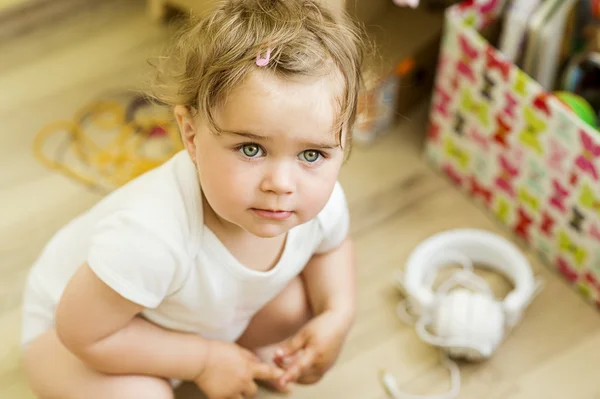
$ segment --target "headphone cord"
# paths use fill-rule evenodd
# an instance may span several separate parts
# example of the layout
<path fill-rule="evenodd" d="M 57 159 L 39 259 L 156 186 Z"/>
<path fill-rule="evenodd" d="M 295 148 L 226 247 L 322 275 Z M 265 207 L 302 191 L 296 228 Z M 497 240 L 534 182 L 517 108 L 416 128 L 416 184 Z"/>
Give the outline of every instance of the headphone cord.
<path fill-rule="evenodd" d="M 388 395 L 394 399 L 452 399 L 457 397 L 461 389 L 460 372 L 457 364 L 447 356 L 444 351 L 440 351 L 441 363 L 450 372 L 450 388 L 445 394 L 431 395 L 418 395 L 402 392 L 398 386 L 397 379 L 391 374 L 385 371 L 381 372 L 381 382 Z M 471 261 L 465 256 L 457 252 L 453 252 L 449 255 L 462 266 L 463 270 L 456 271 L 451 277 L 439 286 L 438 292 L 444 294 L 457 285 L 461 285 L 489 295 L 493 295 L 489 286 L 484 279 L 474 273 Z M 406 297 L 398 305 L 396 311 L 398 317 L 407 324 L 415 325 L 417 334 L 424 341 L 437 346 L 447 346 L 451 343 L 432 334 L 427 330 L 427 326 L 431 321 L 427 318 L 421 317 L 415 322 L 416 315 L 410 314 L 411 303 Z M 397 273 L 396 281 L 401 291 L 405 292 L 402 282 L 402 273 Z M 436 276 L 431 273 L 425 278 L 429 285 L 433 285 Z"/>
<path fill-rule="evenodd" d="M 450 382 L 451 386 L 447 393 L 431 395 L 419 395 L 407 393 L 400 390 L 397 380 L 393 375 L 385 371 L 381 371 L 380 376 L 381 382 L 387 394 L 394 399 L 422 399 L 426 398 L 431 399 L 452 399 L 457 397 L 461 389 L 460 372 L 457 364 L 446 356 L 444 352 L 440 352 L 441 363 L 450 372 Z"/>

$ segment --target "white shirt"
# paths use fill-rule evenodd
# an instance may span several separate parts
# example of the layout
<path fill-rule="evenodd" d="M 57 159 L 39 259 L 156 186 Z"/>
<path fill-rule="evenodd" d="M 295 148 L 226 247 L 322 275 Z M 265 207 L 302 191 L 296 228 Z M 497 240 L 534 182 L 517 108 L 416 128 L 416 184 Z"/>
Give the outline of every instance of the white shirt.
<path fill-rule="evenodd" d="M 283 252 L 278 262 L 271 270 L 264 272 L 254 271 L 241 264 L 203 222 L 201 190 L 194 165 L 186 152 L 182 151 L 165 163 L 114 191 L 87 212 L 76 218 L 55 234 L 33 266 L 28 282 L 28 288 L 34 295 L 26 294 L 24 309 L 45 309 L 48 319 L 54 321 L 54 312 L 65 286 L 78 267 L 86 261 L 101 280 L 124 297 L 144 307 L 143 316 L 157 324 L 171 329 L 197 333 L 207 338 L 234 341 L 243 333 L 253 315 L 280 292 L 290 281 L 301 272 L 313 254 L 329 250 L 339 245 L 347 235 L 349 222 L 347 205 L 341 185 L 337 183 L 327 204 L 316 218 L 289 231 Z M 27 340 L 44 331 L 23 331 L 23 339 Z M 51 302 L 34 304 L 26 302 Z"/>

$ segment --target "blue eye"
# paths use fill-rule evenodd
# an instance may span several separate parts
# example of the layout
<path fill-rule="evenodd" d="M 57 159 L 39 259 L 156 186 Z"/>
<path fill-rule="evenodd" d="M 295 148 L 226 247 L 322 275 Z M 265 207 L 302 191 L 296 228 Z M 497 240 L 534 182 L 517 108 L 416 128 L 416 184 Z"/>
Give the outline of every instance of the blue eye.
<path fill-rule="evenodd" d="M 263 155 L 263 152 L 259 145 L 255 144 L 245 144 L 241 146 L 240 146 L 239 150 L 245 157 L 252 158 Z"/>
<path fill-rule="evenodd" d="M 300 155 L 303 160 L 310 163 L 313 163 L 317 161 L 321 158 L 322 154 L 318 151 L 314 150 L 305 150 L 307 151 L 303 151 Z"/>

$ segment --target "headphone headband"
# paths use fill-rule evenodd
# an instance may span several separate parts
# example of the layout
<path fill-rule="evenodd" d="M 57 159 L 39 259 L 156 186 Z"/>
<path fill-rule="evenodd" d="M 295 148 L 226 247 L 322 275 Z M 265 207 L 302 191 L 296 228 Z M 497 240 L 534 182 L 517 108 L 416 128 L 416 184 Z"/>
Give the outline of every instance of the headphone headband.
<path fill-rule="evenodd" d="M 410 255 L 405 266 L 404 277 L 404 286 L 409 296 L 421 309 L 432 310 L 435 305 L 435 295 L 432 289 L 425 282 L 427 275 L 457 260 L 453 255 L 457 253 L 465 256 L 473 263 L 478 263 L 493 269 L 503 274 L 513 282 L 515 287 L 503 301 L 503 306 L 509 325 L 514 325 L 518 320 L 522 311 L 530 301 L 536 289 L 536 284 L 530 264 L 526 258 L 514 244 L 500 236 L 484 230 L 472 229 L 455 229 L 436 234 L 422 242 Z"/>

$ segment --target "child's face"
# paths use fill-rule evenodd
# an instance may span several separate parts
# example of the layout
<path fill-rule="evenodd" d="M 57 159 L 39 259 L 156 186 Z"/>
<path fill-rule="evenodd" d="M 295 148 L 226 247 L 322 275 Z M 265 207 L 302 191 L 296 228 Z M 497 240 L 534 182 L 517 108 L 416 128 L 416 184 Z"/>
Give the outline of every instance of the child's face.
<path fill-rule="evenodd" d="M 216 136 L 202 121 L 189 118 L 183 107 L 178 107 L 175 112 L 188 150 L 197 167 L 202 188 L 207 201 L 221 219 L 260 237 L 274 237 L 315 217 L 327 202 L 337 179 L 344 157 L 344 152 L 333 129 L 337 108 L 333 98 L 339 89 L 339 83 L 331 77 L 293 82 L 281 80 L 266 73 L 253 73 L 246 82 L 231 93 L 215 115 L 217 123 L 225 133 Z"/>

